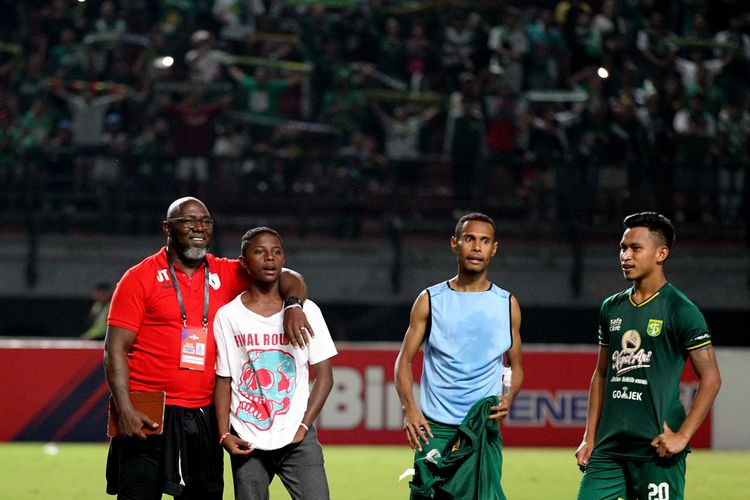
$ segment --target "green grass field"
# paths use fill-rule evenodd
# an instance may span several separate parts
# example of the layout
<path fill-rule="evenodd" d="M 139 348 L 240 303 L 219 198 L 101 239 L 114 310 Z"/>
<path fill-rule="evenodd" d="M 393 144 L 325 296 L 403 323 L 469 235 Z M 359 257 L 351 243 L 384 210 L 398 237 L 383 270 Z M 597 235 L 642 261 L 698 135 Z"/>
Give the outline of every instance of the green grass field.
<path fill-rule="evenodd" d="M 43 443 L 2 443 L 0 447 L 0 499 L 15 500 L 38 499 L 68 499 L 83 500 L 107 498 L 104 492 L 104 467 L 107 451 L 106 444 L 59 444 L 55 453 L 50 453 Z M 381 446 L 324 446 L 326 465 L 333 500 L 383 500 L 408 498 L 407 478 L 399 482 L 398 477 L 411 463 L 411 452 L 405 447 Z M 575 465 L 572 449 L 543 449 L 509 448 L 504 451 L 503 487 L 508 497 L 513 500 L 564 499 L 575 499 L 580 474 Z M 686 499 L 716 499 L 727 500 L 748 498 L 748 475 L 750 471 L 750 452 L 722 452 L 697 450 L 689 456 Z M 276 479 L 271 487 L 271 499 L 289 499 L 288 494 Z M 233 498 L 231 479 L 227 465 L 225 499 Z"/>

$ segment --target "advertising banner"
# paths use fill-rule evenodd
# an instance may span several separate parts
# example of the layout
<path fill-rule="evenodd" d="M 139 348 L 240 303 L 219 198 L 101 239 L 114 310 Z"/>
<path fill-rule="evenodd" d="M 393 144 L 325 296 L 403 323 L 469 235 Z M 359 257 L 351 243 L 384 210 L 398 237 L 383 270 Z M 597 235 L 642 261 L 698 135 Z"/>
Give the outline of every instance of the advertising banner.
<path fill-rule="evenodd" d="M 597 347 L 569 348 L 561 345 L 537 346 L 525 345 L 523 355 L 525 378 L 523 387 L 503 425 L 503 440 L 505 446 L 577 447 L 581 440 L 586 420 L 589 383 L 597 360 Z M 402 423 L 400 403 L 394 387 L 394 365 L 399 345 L 391 344 L 360 346 L 355 344 L 342 349 L 334 361 L 334 387 L 319 420 L 319 433 L 321 442 L 335 444 L 406 444 Z M 681 383 L 681 399 L 684 405 L 691 401 L 697 389 L 697 377 L 688 361 Z M 693 448 L 709 447 L 711 435 L 711 414 L 690 442 Z M 415 389 L 417 394 L 422 362 L 421 353 L 414 362 Z"/>
<path fill-rule="evenodd" d="M 0 341 L 0 441 L 102 441 L 106 439 L 107 402 L 109 394 L 102 368 L 102 344 L 95 341 Z M 597 359 L 596 347 L 572 348 L 558 345 L 528 346 L 524 347 L 525 380 L 522 391 L 516 399 L 510 415 L 503 425 L 504 446 L 576 447 L 581 440 L 586 418 L 588 385 Z M 317 423 L 321 442 L 325 444 L 393 444 L 406 446 L 400 402 L 394 387 L 394 365 L 399 346 L 393 343 L 369 344 L 340 344 L 338 355 L 332 360 L 334 367 L 334 386 Z M 680 387 L 683 404 L 691 401 L 697 389 L 697 378 L 688 362 Z M 690 443 L 695 448 L 711 447 L 711 419 L 710 415 Z M 415 391 L 417 391 L 422 362 L 421 353 L 414 362 Z"/>

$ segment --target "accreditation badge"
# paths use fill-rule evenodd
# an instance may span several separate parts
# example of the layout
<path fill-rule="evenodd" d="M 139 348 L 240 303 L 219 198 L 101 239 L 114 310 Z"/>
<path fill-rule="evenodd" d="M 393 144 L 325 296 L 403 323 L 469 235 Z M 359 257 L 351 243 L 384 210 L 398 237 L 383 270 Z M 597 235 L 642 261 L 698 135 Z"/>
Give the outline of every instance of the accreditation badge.
<path fill-rule="evenodd" d="M 205 367 L 207 331 L 203 326 L 185 326 L 182 328 L 181 345 L 180 368 L 204 371 Z"/>

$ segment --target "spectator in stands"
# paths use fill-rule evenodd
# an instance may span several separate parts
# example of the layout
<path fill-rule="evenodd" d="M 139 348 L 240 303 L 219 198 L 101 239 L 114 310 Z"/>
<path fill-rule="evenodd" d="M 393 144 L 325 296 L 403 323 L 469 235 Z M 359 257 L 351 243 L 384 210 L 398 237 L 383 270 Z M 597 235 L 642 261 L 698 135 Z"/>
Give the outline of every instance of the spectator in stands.
<path fill-rule="evenodd" d="M 677 141 L 673 181 L 675 200 L 675 219 L 680 220 L 714 222 L 716 218 L 717 170 L 713 164 L 712 157 L 716 135 L 716 126 L 715 119 L 705 111 L 703 94 L 697 93 L 689 98 L 688 105 L 677 112 L 674 117 L 673 128 Z"/>
<path fill-rule="evenodd" d="M 120 434 L 111 439 L 107 467 L 107 492 L 125 498 L 160 498 L 163 493 L 182 499 L 220 500 L 223 495 L 223 459 L 212 401 L 215 378 L 214 372 L 216 353 L 213 331 L 213 321 L 217 310 L 251 285 L 238 260 L 218 258 L 208 252 L 213 232 L 213 219 L 204 204 L 194 197 L 177 199 L 168 209 L 162 228 L 167 239 L 167 246 L 127 271 L 118 283 L 112 299 L 105 342 L 104 365 L 107 381 L 118 412 Z M 306 290 L 302 278 L 285 270 L 281 278 L 281 294 L 285 298 L 284 331 L 292 345 L 304 347 L 314 333 L 301 309 Z M 146 436 L 143 429 L 156 429 L 156 424 L 132 404 L 131 391 L 166 391 L 163 433 Z"/>
<path fill-rule="evenodd" d="M 446 137 L 445 142 L 446 150 L 450 159 L 453 177 L 454 201 L 455 208 L 462 209 L 472 206 L 477 202 L 480 189 L 484 184 L 484 162 L 487 152 L 486 141 L 486 126 L 479 102 L 469 98 L 464 98 L 461 103 L 461 112 L 453 117 L 446 127 Z"/>
<path fill-rule="evenodd" d="M 702 94 L 704 97 L 704 110 L 716 119 L 723 106 L 726 97 L 720 87 L 714 84 L 714 79 L 712 74 L 705 68 L 700 68 L 695 75 L 695 81 L 689 86 L 685 88 L 685 94 L 688 98 L 696 94 Z"/>
<path fill-rule="evenodd" d="M 211 177 L 219 185 L 228 187 L 236 185 L 232 179 L 237 179 L 241 174 L 241 162 L 245 152 L 251 144 L 251 139 L 247 131 L 239 127 L 234 120 L 227 118 L 216 126 L 216 137 L 213 146 L 212 155 L 214 161 L 213 170 L 215 174 Z"/>
<path fill-rule="evenodd" d="M 113 1 L 109 0 L 104 0 L 99 7 L 99 15 L 94 21 L 94 25 L 93 26 L 96 33 L 101 34 L 106 34 L 110 36 L 114 39 L 123 33 L 124 33 L 127 28 L 125 20 L 121 18 Z"/>
<path fill-rule="evenodd" d="M 591 16 L 587 11 L 582 11 L 577 14 L 572 38 L 569 45 L 570 51 L 570 65 L 569 69 L 570 77 L 572 77 L 580 71 L 601 67 L 602 62 L 603 44 L 602 37 L 598 30 L 594 27 Z"/>
<path fill-rule="evenodd" d="M 615 68 L 620 62 L 627 48 L 626 46 L 628 31 L 628 26 L 621 12 L 622 8 L 621 3 L 616 0 L 603 0 L 600 11 L 593 15 L 592 28 L 598 31 L 601 35 L 603 47 L 603 62 L 605 67 L 611 69 Z"/>
<path fill-rule="evenodd" d="M 568 201 L 572 198 L 577 202 L 582 201 L 571 195 L 571 187 L 579 189 L 578 176 L 566 176 L 570 156 L 569 143 L 566 137 L 566 128 L 570 115 L 562 103 L 551 103 L 542 101 L 530 103 L 529 116 L 525 118 L 527 131 L 527 152 L 524 158 L 535 179 L 530 195 L 534 202 L 530 209 L 531 218 L 551 218 L 556 220 L 562 215 L 555 210 L 568 211 Z M 559 204 L 556 199 L 562 200 Z"/>
<path fill-rule="evenodd" d="M 641 57 L 642 70 L 646 78 L 657 79 L 662 78 L 673 70 L 677 51 L 677 47 L 674 33 L 667 29 L 662 14 L 655 10 L 650 16 L 647 25 L 638 32 L 636 44 Z"/>
<path fill-rule="evenodd" d="M 338 78 L 343 74 L 348 73 L 354 69 L 351 70 L 343 64 L 340 44 L 335 38 L 329 38 L 321 42 L 321 46 L 320 51 L 310 51 L 312 69 L 307 80 L 309 82 L 311 94 L 310 101 L 310 106 L 312 115 L 318 117 L 322 114 L 323 101 L 326 95 L 331 89 L 336 87 Z M 362 65 L 359 71 L 372 71 L 372 64 L 368 63 Z"/>
<path fill-rule="evenodd" d="M 567 42 L 572 42 L 575 35 L 575 28 L 578 22 L 578 17 L 581 13 L 590 14 L 592 9 L 589 3 L 579 0 L 561 0 L 555 5 L 554 12 L 554 20 L 563 30 Z"/>
<path fill-rule="evenodd" d="M 46 209 L 59 208 L 58 213 L 71 212 L 73 207 L 68 203 L 66 193 L 75 192 L 74 181 L 76 177 L 75 172 L 77 163 L 75 150 L 72 137 L 72 126 L 69 120 L 63 119 L 57 123 L 54 133 L 50 138 L 45 148 L 46 160 L 39 173 L 39 183 L 45 195 L 43 205 Z M 70 217 L 63 217 L 61 221 L 56 225 L 56 229 L 65 232 L 70 230 Z"/>
<path fill-rule="evenodd" d="M 422 22 L 418 21 L 412 24 L 408 37 L 405 43 L 406 57 L 406 71 L 409 78 L 409 85 L 411 90 L 417 92 L 432 88 L 436 85 L 434 81 L 437 67 L 435 55 L 436 48 L 434 42 L 427 36 L 426 27 Z"/>
<path fill-rule="evenodd" d="M 72 5 L 66 0 L 52 0 L 48 5 L 42 6 L 36 13 L 42 20 L 41 27 L 41 31 L 47 39 L 57 43 L 61 41 L 65 44 L 74 41 L 76 32 L 83 32 L 87 20 L 85 17 L 85 8 L 79 1 L 79 5 Z M 54 68 L 57 61 L 55 55 L 51 53 L 51 62 Z M 70 32 L 64 35 L 65 30 Z"/>
<path fill-rule="evenodd" d="M 672 133 L 671 122 L 664 109 L 664 104 L 658 92 L 654 90 L 645 96 L 644 104 L 635 112 L 643 135 L 643 144 L 645 151 L 642 160 L 646 162 L 644 166 L 647 170 L 640 183 L 633 183 L 640 186 L 637 192 L 644 206 L 655 207 L 662 212 L 672 208 L 672 186 L 668 176 L 667 170 L 669 162 L 669 147 Z"/>
<path fill-rule="evenodd" d="M 341 45 L 341 61 L 346 62 L 357 62 L 370 61 L 373 55 L 377 52 L 378 42 L 378 19 L 379 15 L 376 9 L 372 9 L 364 4 L 358 3 L 355 7 L 342 14 L 335 24 L 335 33 L 327 32 L 330 40 L 334 40 Z"/>
<path fill-rule="evenodd" d="M 377 102 L 373 102 L 371 107 L 379 120 L 384 134 L 384 152 L 386 157 L 391 163 L 394 176 L 394 183 L 398 188 L 407 190 L 417 182 L 420 174 L 419 163 L 421 154 L 420 143 L 420 135 L 426 123 L 439 114 L 440 108 L 436 106 L 429 106 L 422 109 L 404 104 L 396 105 L 390 114 Z"/>
<path fill-rule="evenodd" d="M 98 281 L 94 286 L 92 291 L 93 301 L 88 313 L 86 320 L 86 329 L 81 336 L 82 339 L 93 340 L 104 340 L 107 327 L 107 321 L 112 293 L 112 287 L 107 281 Z"/>
<path fill-rule="evenodd" d="M 696 51 L 700 53 L 701 60 L 707 60 L 712 58 L 713 52 L 713 46 L 712 42 L 715 34 L 710 31 L 705 15 L 701 13 L 697 12 L 692 15 L 692 24 L 684 26 L 683 34 L 685 38 L 681 51 L 685 52 L 684 56 L 689 57 L 690 53 Z"/>
<path fill-rule="evenodd" d="M 734 12 L 729 16 L 727 29 L 718 32 L 714 38 L 716 45 L 713 56 L 721 58 L 723 66 L 723 70 L 719 80 L 719 84 L 725 92 L 735 98 L 746 92 L 748 71 L 750 67 L 750 36 L 743 31 L 743 16 L 738 12 Z"/>
<path fill-rule="evenodd" d="M 463 72 L 458 77 L 458 87 L 448 95 L 447 121 L 449 126 L 451 120 L 455 117 L 463 113 L 463 101 L 467 100 L 481 103 L 484 99 L 485 88 L 483 79 L 469 72 Z M 472 111 L 478 113 L 482 112 L 482 108 L 477 108 Z"/>
<path fill-rule="evenodd" d="M 174 139 L 166 117 L 148 116 L 149 118 L 140 133 L 133 138 L 132 143 L 133 156 L 135 161 L 135 179 L 126 179 L 134 193 L 147 191 L 152 192 L 159 197 L 172 195 L 175 172 L 174 166 L 175 162 L 175 152 Z"/>
<path fill-rule="evenodd" d="M 696 85 L 700 73 L 703 73 L 702 78 L 702 84 L 705 85 L 707 81 L 712 80 L 714 76 L 720 73 L 723 68 L 723 64 L 722 60 L 717 58 L 708 60 L 704 59 L 704 52 L 700 50 L 691 50 L 689 53 L 689 60 L 678 56 L 675 60 L 675 69 L 680 74 L 682 84 L 685 89 L 689 89 Z"/>
<path fill-rule="evenodd" d="M 476 69 L 473 57 L 479 45 L 481 38 L 478 28 L 478 18 L 473 12 L 471 16 L 463 10 L 458 9 L 450 12 L 445 17 L 445 22 L 442 37 L 442 63 L 445 81 L 445 87 L 451 90 L 456 87 L 458 75 L 466 71 L 475 73 Z"/>
<path fill-rule="evenodd" d="M 571 159 L 577 173 L 580 193 L 599 193 L 595 198 L 584 195 L 580 198 L 589 200 L 586 207 L 586 212 L 601 216 L 604 212 L 617 213 L 621 210 L 627 189 L 626 168 L 618 161 L 623 152 L 612 145 L 617 143 L 617 138 L 609 127 L 612 120 L 607 104 L 600 100 L 591 100 L 574 120 L 567 135 L 571 148 Z"/>
<path fill-rule="evenodd" d="M 500 25 L 493 27 L 490 31 L 487 44 L 492 53 L 489 63 L 489 71 L 501 76 L 508 89 L 517 95 L 524 87 L 524 66 L 525 58 L 529 51 L 529 43 L 526 33 L 521 24 L 520 11 L 514 7 L 507 8 Z"/>
<path fill-rule="evenodd" d="M 362 78 L 361 74 L 354 74 L 347 70 L 342 69 L 331 87 L 323 95 L 323 106 L 321 112 L 321 120 L 330 124 L 338 129 L 340 142 L 346 143 L 353 134 L 362 130 L 367 108 L 367 102 L 361 86 Z"/>
<path fill-rule="evenodd" d="M 27 158 L 41 158 L 48 139 L 52 131 L 54 123 L 54 117 L 48 101 L 44 96 L 39 96 L 33 100 L 30 109 L 23 114 L 20 119 L 14 133 L 14 141 L 22 155 Z"/>
<path fill-rule="evenodd" d="M 255 118 L 270 118 L 270 121 L 260 121 L 257 126 L 253 126 L 253 131 L 259 140 L 267 140 L 273 133 L 273 126 L 279 124 L 277 119 L 282 117 L 281 108 L 281 100 L 283 92 L 290 86 L 299 84 L 304 78 L 304 73 L 292 73 L 282 78 L 273 77 L 270 68 L 263 66 L 254 67 L 253 76 L 246 74 L 235 65 L 231 65 L 227 68 L 231 77 L 241 85 L 245 93 L 244 101 L 251 120 Z"/>
<path fill-rule="evenodd" d="M 401 24 L 399 20 L 394 17 L 390 17 L 386 20 L 385 29 L 385 33 L 381 40 L 377 58 L 377 69 L 381 72 L 389 76 L 403 81 L 406 79 L 407 61 L 406 44 L 401 35 Z"/>
<path fill-rule="evenodd" d="M 321 3 L 314 2 L 308 7 L 298 10 L 298 28 L 300 35 L 300 41 L 303 46 L 309 60 L 315 61 L 323 53 L 326 42 L 339 41 L 335 35 L 337 30 L 337 25 L 327 8 L 325 3 Z M 348 44 L 356 44 L 356 40 L 349 40 Z M 341 28 L 346 34 L 346 26 Z M 368 54 L 368 57 L 372 57 L 374 52 Z M 345 19 L 341 24 L 346 24 Z"/>
<path fill-rule="evenodd" d="M 384 194 L 388 183 L 392 179 L 388 170 L 389 166 L 387 158 L 378 152 L 377 141 L 373 136 L 360 132 L 356 132 L 351 136 L 349 144 L 343 146 L 337 150 L 337 164 L 345 168 L 345 172 L 340 172 L 337 167 L 337 179 L 351 179 L 351 181 L 341 182 L 336 186 L 340 192 L 346 190 L 356 195 L 361 187 L 367 192 L 375 194 Z"/>
<path fill-rule="evenodd" d="M 242 47 L 249 36 L 257 31 L 260 18 L 265 15 L 266 9 L 263 0 L 217 0 L 213 2 L 212 13 L 215 19 L 221 24 L 220 33 L 221 39 L 234 42 L 236 48 Z"/>
<path fill-rule="evenodd" d="M 99 196 L 104 198 L 101 202 L 108 206 L 117 196 L 117 190 L 122 173 L 127 173 L 128 164 L 127 157 L 130 147 L 130 139 L 124 128 L 123 119 L 119 113 L 112 112 L 106 116 L 104 122 L 104 131 L 102 137 L 102 151 L 95 159 L 94 166 L 91 174 L 94 190 Z"/>
<path fill-rule="evenodd" d="M 719 213 L 721 221 L 731 223 L 740 221 L 743 201 L 750 204 L 750 193 L 746 191 L 746 186 L 750 185 L 748 178 L 750 172 L 750 112 L 738 102 L 728 102 L 718 115 L 717 131 L 719 144 L 718 150 L 719 178 Z"/>
<path fill-rule="evenodd" d="M 198 30 L 191 35 L 191 43 L 193 47 L 185 56 L 185 61 L 189 68 L 190 79 L 195 82 L 201 82 L 206 83 L 221 80 L 223 76 L 223 67 L 230 63 L 230 58 L 224 51 L 218 50 L 213 48 L 213 36 L 209 31 L 203 30 Z"/>
<path fill-rule="evenodd" d="M 51 66 L 55 76 L 59 78 L 75 79 L 84 80 L 89 76 L 90 62 L 86 55 L 85 47 L 78 40 L 78 36 L 72 27 L 64 27 L 60 33 L 59 42 L 51 47 L 49 55 Z"/>
<path fill-rule="evenodd" d="M 195 26 L 195 20 L 197 13 L 197 7 L 194 2 L 185 2 L 177 0 L 160 0 L 158 8 L 154 9 L 160 17 L 159 22 L 159 29 L 168 37 L 181 38 L 186 33 L 192 33 L 191 27 Z"/>
<path fill-rule="evenodd" d="M 616 165 L 620 166 L 627 177 L 627 182 L 630 204 L 637 204 L 645 202 L 639 199 L 640 187 L 646 183 L 653 182 L 648 171 L 643 133 L 636 116 L 636 102 L 628 95 L 623 95 L 611 104 L 612 114 L 609 125 L 610 145 L 610 158 Z"/>
<path fill-rule="evenodd" d="M 174 128 L 175 150 L 177 161 L 175 176 L 182 194 L 194 191 L 201 193 L 204 198 L 207 194 L 209 175 L 209 158 L 213 148 L 217 118 L 222 112 L 233 100 L 233 96 L 226 96 L 215 102 L 205 103 L 203 90 L 199 87 L 193 87 L 184 96 L 181 102 L 172 102 L 170 98 L 164 96 L 160 98 L 166 112 L 175 118 Z"/>
<path fill-rule="evenodd" d="M 11 77 L 13 93 L 16 103 L 17 112 L 21 113 L 25 113 L 31 106 L 32 101 L 36 98 L 46 94 L 48 90 L 48 77 L 45 71 L 45 61 L 43 52 L 33 52 L 25 59 L 20 59 L 14 73 Z"/>
<path fill-rule="evenodd" d="M 552 15 L 549 9 L 541 9 L 532 23 L 526 27 L 529 41 L 528 76 L 529 89 L 557 89 L 560 76 L 560 61 L 565 49 L 565 43 L 559 30 L 552 22 Z"/>
<path fill-rule="evenodd" d="M 105 117 L 112 104 L 124 100 L 127 96 L 127 88 L 120 86 L 113 86 L 110 92 L 99 96 L 91 83 L 80 94 L 72 92 L 61 85 L 53 86 L 52 92 L 67 102 L 70 111 L 73 135 L 73 145 L 77 153 L 74 185 L 76 192 L 82 192 L 90 187 L 90 177 L 96 154 L 98 154 L 104 145 L 104 137 Z"/>

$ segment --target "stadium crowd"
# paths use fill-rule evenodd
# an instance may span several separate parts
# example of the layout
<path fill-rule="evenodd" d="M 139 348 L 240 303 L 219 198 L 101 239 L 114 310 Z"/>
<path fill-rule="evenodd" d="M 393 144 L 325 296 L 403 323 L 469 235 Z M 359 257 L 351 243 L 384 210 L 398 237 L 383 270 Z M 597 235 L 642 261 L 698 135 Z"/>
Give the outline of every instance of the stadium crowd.
<path fill-rule="evenodd" d="M 320 215 L 341 236 L 358 237 L 368 217 L 406 216 L 427 226 L 430 217 L 476 207 L 502 217 L 545 223 L 576 220 L 594 224 L 619 220 L 622 213 L 651 208 L 706 227 L 742 225 L 747 220 L 749 107 L 750 7 L 740 0 L 437 1 L 335 0 L 174 0 L 117 2 L 109 0 L 1 1 L 0 25 L 0 181 L 6 213 L 33 212 L 48 230 L 148 230 L 137 217 L 182 194 L 198 195 L 219 213 Z"/>

